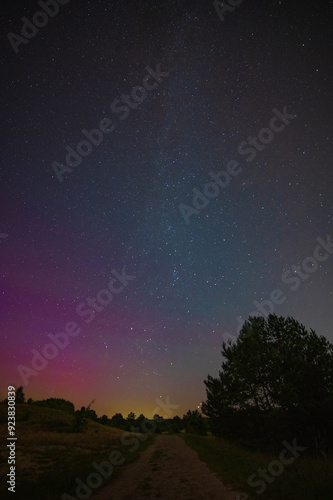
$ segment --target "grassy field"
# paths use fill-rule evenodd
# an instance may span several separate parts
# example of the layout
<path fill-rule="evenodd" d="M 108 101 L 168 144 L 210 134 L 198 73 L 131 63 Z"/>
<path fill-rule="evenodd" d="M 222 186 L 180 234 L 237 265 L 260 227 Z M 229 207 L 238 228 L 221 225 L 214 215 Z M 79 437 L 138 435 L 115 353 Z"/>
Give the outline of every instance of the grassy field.
<path fill-rule="evenodd" d="M 108 461 L 111 450 L 119 450 L 125 459 L 125 464 L 135 459 L 141 451 L 151 444 L 153 439 L 150 435 L 145 441 L 137 440 L 140 444 L 137 450 L 131 452 L 134 448 L 133 444 L 123 445 L 120 440 L 125 431 L 101 425 L 90 420 L 88 428 L 85 433 L 71 433 L 72 419 L 71 415 L 61 411 L 29 405 L 17 405 L 16 410 L 16 493 L 10 495 L 17 500 L 59 500 L 62 494 L 66 493 L 75 497 L 76 480 L 77 476 L 84 482 L 89 474 L 97 471 L 92 467 L 92 462 Z M 2 445 L 0 456 L 1 463 L 0 470 L 1 479 L 0 488 L 0 498 L 11 498 L 7 490 L 6 475 L 9 471 L 7 460 L 9 452 L 7 447 Z M 7 434 L 7 406 L 0 404 L 0 438 L 2 443 L 6 443 Z M 113 471 L 109 478 L 103 479 L 102 486 L 113 479 L 117 473 L 117 466 Z"/>
<path fill-rule="evenodd" d="M 266 453 L 256 452 L 246 450 L 236 443 L 229 443 L 221 439 L 210 436 L 206 437 L 186 434 L 181 434 L 187 444 L 197 452 L 201 460 L 205 461 L 212 470 L 222 479 L 224 483 L 232 485 L 243 493 L 239 500 L 253 499 L 268 500 L 333 500 L 333 456 L 327 459 L 319 458 L 312 458 L 301 454 L 292 464 L 284 466 L 283 472 L 275 477 L 268 473 L 269 478 L 274 480 L 270 483 L 266 482 L 266 489 L 261 494 L 256 493 L 261 487 L 250 487 L 247 483 L 248 479 L 251 474 L 258 474 L 258 468 L 266 469 L 270 462 L 278 460 L 278 456 Z M 256 480 L 261 480 L 257 475 Z"/>

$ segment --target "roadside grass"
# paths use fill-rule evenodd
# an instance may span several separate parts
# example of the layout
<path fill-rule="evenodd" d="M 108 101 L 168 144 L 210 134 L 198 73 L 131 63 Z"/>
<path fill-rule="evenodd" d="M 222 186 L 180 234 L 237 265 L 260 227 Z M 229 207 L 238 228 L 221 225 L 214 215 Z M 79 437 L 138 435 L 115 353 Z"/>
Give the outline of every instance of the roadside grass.
<path fill-rule="evenodd" d="M 89 474 L 96 471 L 92 466 L 92 462 L 109 461 L 110 452 L 117 449 L 125 459 L 124 465 L 136 459 L 139 454 L 153 442 L 153 436 L 125 433 L 133 438 L 137 437 L 140 444 L 137 450 L 133 452 L 120 441 L 121 437 L 125 434 L 123 430 L 101 425 L 90 420 L 87 430 L 81 433 L 71 433 L 73 415 L 57 410 L 29 405 L 16 405 L 16 487 L 15 495 L 16 500 L 59 500 L 64 492 L 75 497 L 76 481 L 77 476 L 84 482 Z M 6 483 L 9 466 L 7 462 L 9 448 L 3 447 L 0 453 L 1 467 L 0 498 L 7 498 L 7 487 Z M 7 409 L 6 405 L 0 405 L 0 438 L 3 443 L 7 441 Z M 102 488 L 116 477 L 119 469 L 115 466 L 109 478 L 103 479 Z"/>
<path fill-rule="evenodd" d="M 231 443 L 219 438 L 211 436 L 206 437 L 197 435 L 181 434 L 186 443 L 195 450 L 202 461 L 206 462 L 210 469 L 218 475 L 226 485 L 229 485 L 242 492 L 238 500 L 256 499 L 265 500 L 333 500 L 333 457 L 324 458 L 301 455 L 290 465 L 285 465 L 282 473 L 274 478 L 268 471 L 268 476 L 274 480 L 270 484 L 266 481 L 266 489 L 260 494 L 256 493 L 260 490 L 260 483 L 253 487 L 247 484 L 249 476 L 253 474 L 257 474 L 253 482 L 261 480 L 258 476 L 258 468 L 267 469 L 269 462 L 278 460 L 278 455 L 267 453 L 246 450 L 236 443 Z M 281 452 L 284 447 L 281 442 Z"/>

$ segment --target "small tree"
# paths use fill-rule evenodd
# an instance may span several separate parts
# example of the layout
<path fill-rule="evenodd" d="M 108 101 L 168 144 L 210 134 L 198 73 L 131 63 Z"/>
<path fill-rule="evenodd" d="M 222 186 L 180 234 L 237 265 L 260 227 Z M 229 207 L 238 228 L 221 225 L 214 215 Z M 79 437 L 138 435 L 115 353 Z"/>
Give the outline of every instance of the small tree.
<path fill-rule="evenodd" d="M 93 412 L 96 416 L 97 420 L 97 416 L 93 410 L 91 410 L 91 406 L 94 402 L 96 400 L 93 400 L 88 406 L 87 408 L 83 406 L 82 406 L 80 410 L 75 411 L 73 419 L 73 432 L 83 432 L 87 429 L 88 425 L 88 419 L 91 419 L 92 413 L 90 412 Z"/>
<path fill-rule="evenodd" d="M 25 397 L 24 393 L 23 386 L 21 386 L 16 389 L 16 397 L 15 395 L 16 400 L 16 404 L 24 404 L 25 402 Z"/>
<path fill-rule="evenodd" d="M 88 425 L 87 416 L 86 412 L 85 407 L 81 407 L 81 409 L 74 412 L 73 420 L 72 425 L 72 431 L 78 433 L 83 432 L 87 429 Z"/>
<path fill-rule="evenodd" d="M 140 414 L 138 418 L 137 416 L 136 423 L 136 427 L 139 428 L 139 432 L 143 433 L 143 422 L 145 422 L 146 418 L 143 414 Z"/>
<path fill-rule="evenodd" d="M 115 427 L 120 429 L 124 429 L 126 426 L 126 421 L 125 419 L 121 413 L 116 413 L 115 416 L 114 414 L 110 420 L 110 426 Z"/>
<path fill-rule="evenodd" d="M 157 414 L 154 414 L 153 419 L 155 422 L 159 423 L 163 423 L 164 421 L 164 417 Z"/>
<path fill-rule="evenodd" d="M 102 417 L 99 418 L 99 422 L 103 425 L 109 425 L 110 420 L 109 419 L 107 415 L 103 414 Z"/>
<path fill-rule="evenodd" d="M 186 431 L 187 432 L 191 433 L 195 433 L 203 435 L 207 434 L 206 424 L 202 416 L 197 409 L 193 411 L 189 410 L 188 411 L 183 417 L 183 424 Z"/>
<path fill-rule="evenodd" d="M 177 433 L 181 431 L 184 427 L 183 420 L 178 416 L 174 416 L 172 420 L 171 421 L 171 427 L 172 431 Z"/>

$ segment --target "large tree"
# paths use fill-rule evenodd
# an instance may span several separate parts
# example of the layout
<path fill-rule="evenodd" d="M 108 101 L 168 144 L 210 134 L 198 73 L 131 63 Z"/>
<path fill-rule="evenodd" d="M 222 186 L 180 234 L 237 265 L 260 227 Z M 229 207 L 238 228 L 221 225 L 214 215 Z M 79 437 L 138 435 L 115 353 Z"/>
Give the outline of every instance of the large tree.
<path fill-rule="evenodd" d="M 285 318 L 270 314 L 267 319 L 260 317 L 251 317 L 245 322 L 236 342 L 223 342 L 221 352 L 223 357 L 222 368 L 217 379 L 210 376 L 205 380 L 207 399 L 202 406 L 202 412 L 211 418 L 213 430 L 216 434 L 224 434 L 230 437 L 238 437 L 242 436 L 253 437 L 261 432 L 272 435 L 281 435 L 298 431 L 308 435 L 320 437 L 329 435 L 332 440 L 333 380 L 333 345 L 325 337 L 317 335 L 313 330 L 307 331 L 299 322 L 292 318 Z"/>

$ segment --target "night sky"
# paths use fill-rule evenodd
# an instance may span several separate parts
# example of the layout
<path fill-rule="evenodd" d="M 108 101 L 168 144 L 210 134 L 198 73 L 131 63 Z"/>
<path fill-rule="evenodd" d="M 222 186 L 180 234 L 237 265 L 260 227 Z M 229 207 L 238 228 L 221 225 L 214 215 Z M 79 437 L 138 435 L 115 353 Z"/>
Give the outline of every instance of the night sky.
<path fill-rule="evenodd" d="M 23 385 L 26 396 L 35 399 L 55 397 L 71 400 L 78 408 L 91 402 L 98 415 L 120 412 L 171 417 L 196 408 L 205 397 L 204 378 L 219 374 L 222 340 L 236 339 L 241 323 L 252 313 L 291 316 L 333 341 L 332 163 L 329 156 L 331 146 L 332 60 L 331 18 L 333 1 L 231 1 L 235 6 L 219 14 L 211 1 L 64 1 L 47 16 L 36 1 L 7 1 L 1 4 L 2 47 L 1 52 L 2 158 L 0 240 L 1 274 L 1 400 L 6 396 L 7 385 Z M 41 27 L 22 26 L 34 18 Z M 42 361 L 43 349 L 49 359 Z"/>

